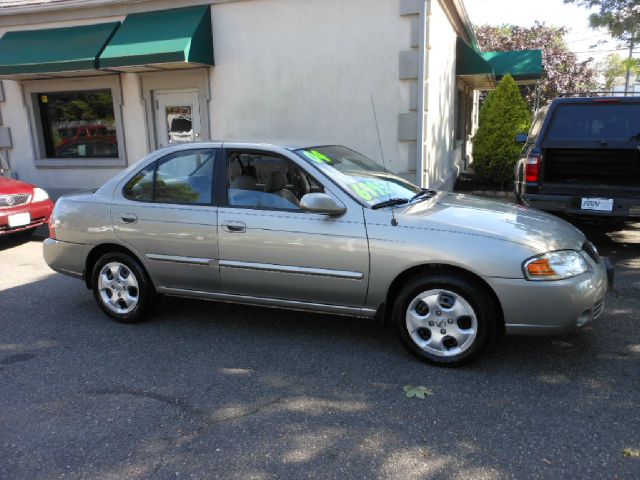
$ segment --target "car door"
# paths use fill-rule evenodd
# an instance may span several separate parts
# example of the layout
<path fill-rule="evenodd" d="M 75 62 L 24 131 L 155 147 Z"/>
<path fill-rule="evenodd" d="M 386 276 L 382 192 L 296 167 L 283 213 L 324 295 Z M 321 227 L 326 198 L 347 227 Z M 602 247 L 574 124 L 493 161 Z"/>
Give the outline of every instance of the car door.
<path fill-rule="evenodd" d="M 194 148 L 176 151 L 154 161 L 123 182 L 121 188 L 117 189 L 111 207 L 112 222 L 116 235 L 124 242 L 132 247 L 145 262 L 156 287 L 196 291 L 217 291 L 220 286 L 219 270 L 217 265 L 218 251 L 218 210 L 214 203 L 214 178 L 216 174 L 217 148 Z"/>
<path fill-rule="evenodd" d="M 223 292 L 285 301 L 306 302 L 329 305 L 360 307 L 365 303 L 368 281 L 369 263 L 368 244 L 362 208 L 327 181 L 324 185 L 311 175 L 299 159 L 296 163 L 294 154 L 285 151 L 251 150 L 231 146 L 225 149 L 225 160 L 227 188 L 226 205 L 220 204 L 219 215 L 220 273 Z M 345 215 L 335 217 L 302 211 L 297 204 L 303 195 L 312 192 L 325 192 L 347 206 Z"/>

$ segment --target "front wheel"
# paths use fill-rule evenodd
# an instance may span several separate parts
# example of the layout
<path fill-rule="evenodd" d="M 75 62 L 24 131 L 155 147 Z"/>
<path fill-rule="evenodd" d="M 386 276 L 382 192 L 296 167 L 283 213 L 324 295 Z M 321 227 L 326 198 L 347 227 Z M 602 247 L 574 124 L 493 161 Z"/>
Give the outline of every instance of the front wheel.
<path fill-rule="evenodd" d="M 437 274 L 416 277 L 403 288 L 394 305 L 393 318 L 399 337 L 406 348 L 419 359 L 436 365 L 447 366 L 459 366 L 476 358 L 487 346 L 495 334 L 496 317 L 495 308 L 485 288 L 473 281 L 453 275 Z"/>
<path fill-rule="evenodd" d="M 156 293 L 146 273 L 137 261 L 128 255 L 118 252 L 104 254 L 96 263 L 92 273 L 92 283 L 94 296 L 101 309 L 112 318 L 122 323 L 133 323 L 143 320 L 153 307 Z"/>

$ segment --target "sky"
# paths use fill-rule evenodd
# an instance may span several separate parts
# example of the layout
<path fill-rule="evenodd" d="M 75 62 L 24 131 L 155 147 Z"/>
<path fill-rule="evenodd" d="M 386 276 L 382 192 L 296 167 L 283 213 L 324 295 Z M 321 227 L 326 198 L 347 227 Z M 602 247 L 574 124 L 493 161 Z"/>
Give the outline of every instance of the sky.
<path fill-rule="evenodd" d="M 569 48 L 576 53 L 581 61 L 593 56 L 597 62 L 610 53 L 602 50 L 616 49 L 620 46 L 603 30 L 595 30 L 590 28 L 588 20 L 589 10 L 571 4 L 567 5 L 561 0 L 466 0 L 465 5 L 472 22 L 477 25 L 486 24 L 497 25 L 506 23 L 524 26 L 532 26 L 535 20 L 542 21 L 554 26 L 565 26 L 570 30 L 566 37 Z M 591 48 L 598 40 L 607 40 L 607 43 Z M 628 55 L 624 49 L 615 53 L 624 56 Z"/>

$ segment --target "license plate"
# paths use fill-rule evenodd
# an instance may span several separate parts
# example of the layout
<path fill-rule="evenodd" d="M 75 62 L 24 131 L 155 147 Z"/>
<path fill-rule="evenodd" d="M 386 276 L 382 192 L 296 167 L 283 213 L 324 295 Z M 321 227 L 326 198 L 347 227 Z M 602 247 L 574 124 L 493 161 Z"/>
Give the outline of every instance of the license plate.
<path fill-rule="evenodd" d="M 581 198 L 581 209 L 586 210 L 602 211 L 606 211 L 611 212 L 613 209 L 613 199 L 595 198 Z"/>
<path fill-rule="evenodd" d="M 14 228 L 24 226 L 29 224 L 31 220 L 30 213 L 26 212 L 26 213 L 13 214 L 8 216 L 8 220 L 9 228 Z"/>

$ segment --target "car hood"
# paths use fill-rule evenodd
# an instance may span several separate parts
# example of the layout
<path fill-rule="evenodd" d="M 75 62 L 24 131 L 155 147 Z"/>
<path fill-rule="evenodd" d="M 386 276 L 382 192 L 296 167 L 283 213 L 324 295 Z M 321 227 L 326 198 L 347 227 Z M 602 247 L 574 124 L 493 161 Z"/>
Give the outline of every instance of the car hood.
<path fill-rule="evenodd" d="M 434 228 L 475 234 L 517 243 L 529 246 L 540 252 L 567 249 L 581 249 L 585 239 L 584 234 L 567 222 L 549 214 L 526 207 L 466 195 L 440 192 L 432 198 L 395 211 L 398 220 L 414 227 Z"/>
<path fill-rule="evenodd" d="M 0 195 L 4 195 L 26 193 L 32 193 L 33 189 L 33 185 L 6 177 L 0 176 Z"/>

